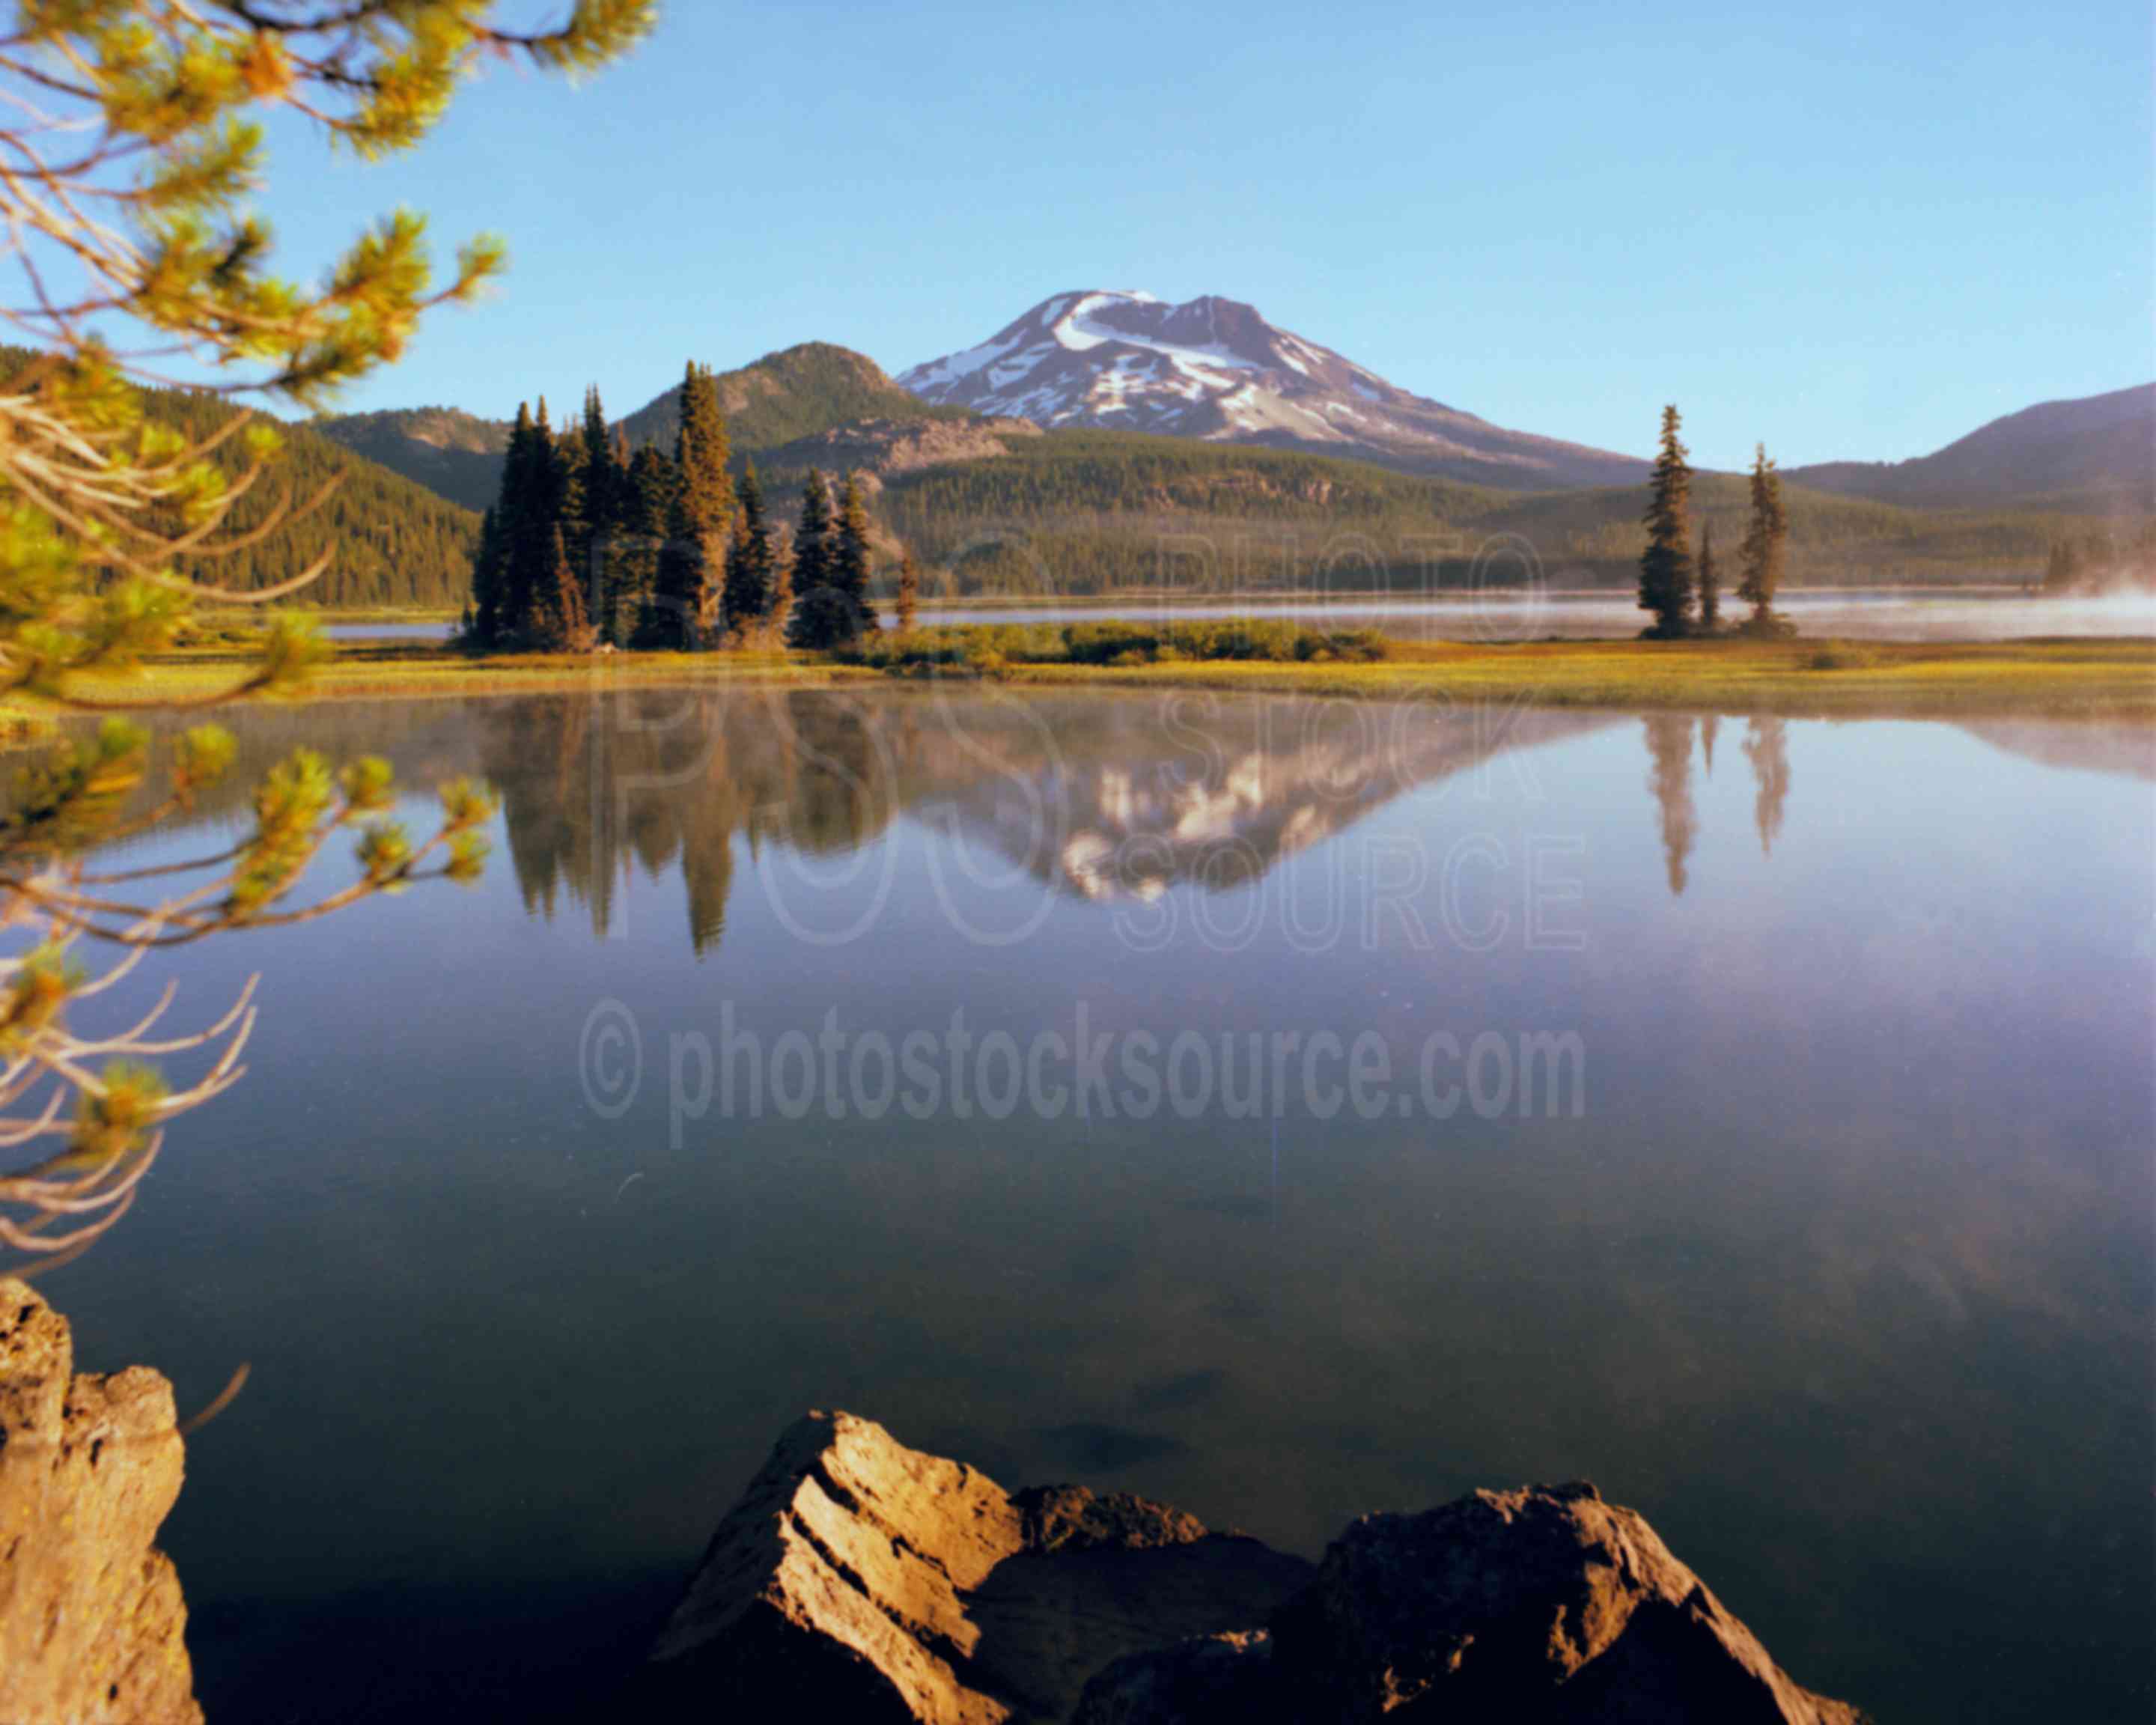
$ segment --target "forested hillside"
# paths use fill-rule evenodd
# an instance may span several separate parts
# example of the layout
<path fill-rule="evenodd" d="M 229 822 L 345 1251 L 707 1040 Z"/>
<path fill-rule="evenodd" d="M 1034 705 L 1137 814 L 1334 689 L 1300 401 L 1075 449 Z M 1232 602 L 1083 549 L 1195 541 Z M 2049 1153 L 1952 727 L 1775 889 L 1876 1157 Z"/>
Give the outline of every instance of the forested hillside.
<path fill-rule="evenodd" d="M 326 572 L 304 593 L 304 602 L 328 608 L 396 607 L 459 608 L 469 593 L 470 561 L 480 521 L 477 515 L 305 427 L 279 424 L 284 451 L 249 493 L 236 501 L 217 540 L 240 537 L 265 521 L 281 498 L 299 505 L 336 480 L 338 486 L 318 508 L 225 557 L 186 559 L 182 572 L 223 587 L 250 590 L 279 584 L 299 574 L 327 551 L 335 552 Z M 210 434 L 237 410 L 225 400 L 197 392 L 165 388 L 140 391 L 145 413 L 198 440 Z M 228 472 L 237 473 L 248 464 L 243 439 L 234 437 L 213 452 L 212 459 Z M 18 377 L 37 357 L 23 348 L 0 346 L 0 378 Z"/>
<path fill-rule="evenodd" d="M 1522 562 L 1496 541 L 1507 534 L 1532 549 L 1545 578 L 1567 584 L 1628 583 L 1636 576 L 1644 489 L 1623 487 L 1524 495 L 1415 478 L 1364 465 L 1300 454 L 1101 432 L 1066 432 L 1013 443 L 1004 454 L 886 476 L 876 510 L 884 526 L 912 547 L 945 590 L 1090 593 L 1205 580 L 1242 585 L 1317 584 L 1337 588 L 1411 587 L 1428 578 L 1464 583 L 1484 552 L 1486 579 L 1517 579 Z M 1790 579 L 1805 584 L 2037 579 L 2066 518 L 2037 513 L 1921 511 L 1789 488 Z M 1741 540 L 1747 495 L 1743 479 L 1704 475 L 1696 481 L 1695 510 L 1727 545 Z M 774 470 L 774 490 L 793 476 Z"/>
<path fill-rule="evenodd" d="M 304 427 L 285 426 L 285 449 L 269 474 L 234 506 L 229 530 L 238 535 L 264 521 L 280 495 L 304 501 L 334 478 L 340 485 L 321 507 L 229 557 L 193 562 L 184 572 L 225 587 L 250 589 L 275 585 L 299 573 L 328 549 L 335 552 L 327 571 L 304 593 L 304 601 L 326 608 L 396 606 L 460 608 L 469 593 L 470 560 L 477 536 L 477 516 Z M 146 391 L 146 410 L 198 439 L 213 430 L 233 409 L 214 398 L 175 390 Z M 217 450 L 214 459 L 234 472 L 245 465 L 240 439 L 234 439 Z"/>
<path fill-rule="evenodd" d="M 486 419 L 454 408 L 429 407 L 321 417 L 310 429 L 469 509 L 482 511 L 494 499 L 510 429 L 508 422 Z"/>
<path fill-rule="evenodd" d="M 764 450 L 851 422 L 874 418 L 968 420 L 977 417 L 963 407 L 932 407 L 901 388 L 870 359 L 846 347 L 813 341 L 768 355 L 744 367 L 716 374 L 716 382 L 732 447 L 737 452 Z M 633 447 L 654 440 L 671 447 L 680 420 L 678 386 L 628 416 L 619 424 Z"/>

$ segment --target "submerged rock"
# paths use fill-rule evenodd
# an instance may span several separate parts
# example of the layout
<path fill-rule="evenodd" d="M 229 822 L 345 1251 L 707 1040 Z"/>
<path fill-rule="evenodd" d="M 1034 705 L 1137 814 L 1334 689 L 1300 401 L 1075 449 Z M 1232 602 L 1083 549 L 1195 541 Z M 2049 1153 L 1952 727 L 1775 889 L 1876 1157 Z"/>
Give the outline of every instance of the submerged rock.
<path fill-rule="evenodd" d="M 839 1719 L 973 1725 L 1069 1718 L 1087 1677 L 1123 1654 L 1261 1620 L 1310 1578 L 1310 1565 L 1243 1537 L 1211 1533 L 1194 1518 L 1137 1498 L 1060 1486 L 1014 1496 L 967 1466 L 906 1449 L 878 1425 L 844 1414 L 813 1414 L 792 1427 L 714 1536 L 700 1569 L 654 1647 L 636 1704 L 660 1717 Z"/>
<path fill-rule="evenodd" d="M 1636 1512 L 1606 1503 L 1589 1484 L 1479 1492 L 1419 1515 L 1373 1515 L 1350 1527 L 1312 1567 L 1145 1499 L 1059 1486 L 1012 1494 L 963 1464 L 908 1450 L 870 1421 L 818 1413 L 791 1427 L 720 1529 L 653 1652 L 634 1702 L 644 1717 L 730 1720 L 828 1718 L 930 1725 L 1333 1725 L 1390 1718 L 1573 1725 L 1692 1721 L 1715 1725 L 1861 1725 L 1862 1714 L 1796 1685 Z"/>
<path fill-rule="evenodd" d="M 169 1382 L 139 1367 L 108 1376 L 74 1375 L 69 1327 L 26 1283 L 0 1278 L 0 1718 L 20 1725 L 189 1725 L 201 1720 L 183 1636 L 187 1613 L 172 1563 L 151 1542 L 180 1491 L 184 1460 Z"/>

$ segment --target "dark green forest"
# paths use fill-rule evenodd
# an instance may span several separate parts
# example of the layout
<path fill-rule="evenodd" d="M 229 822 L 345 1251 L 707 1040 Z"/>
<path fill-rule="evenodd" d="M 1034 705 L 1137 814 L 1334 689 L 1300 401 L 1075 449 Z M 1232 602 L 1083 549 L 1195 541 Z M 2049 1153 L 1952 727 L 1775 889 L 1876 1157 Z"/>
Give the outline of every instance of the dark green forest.
<path fill-rule="evenodd" d="M 241 534 L 265 520 L 281 495 L 302 502 L 334 479 L 339 486 L 318 509 L 227 557 L 183 559 L 182 572 L 228 588 L 251 589 L 274 585 L 298 574 L 327 549 L 336 552 L 326 572 L 305 593 L 306 603 L 333 608 L 389 607 L 455 608 L 465 603 L 480 519 L 471 512 L 303 427 L 284 425 L 284 451 L 252 490 L 235 503 L 228 521 L 230 533 Z M 173 388 L 143 391 L 145 412 L 198 439 L 216 430 L 234 409 L 214 398 Z M 241 440 L 234 438 L 215 451 L 212 459 L 235 474 L 247 463 Z"/>
<path fill-rule="evenodd" d="M 1524 495 L 1409 476 L 1361 464 L 1296 453 L 1106 432 L 1069 431 L 1015 443 L 1007 454 L 886 477 L 877 512 L 889 533 L 916 550 L 932 592 L 1107 593 L 1121 588 L 1212 584 L 1383 588 L 1469 582 L 1479 554 L 1490 583 L 1521 578 L 1520 547 L 1531 547 L 1544 578 L 1570 585 L 1630 585 L 1645 546 L 1640 486 Z M 2088 524 L 2074 517 L 2016 511 L 1922 511 L 1789 488 L 1789 581 L 1804 585 L 2041 579 L 2052 542 Z M 1745 476 L 1699 474 L 1694 477 L 1691 516 L 1732 547 L 1743 538 L 1750 501 Z M 778 490 L 794 476 L 774 467 L 767 475 Z"/>

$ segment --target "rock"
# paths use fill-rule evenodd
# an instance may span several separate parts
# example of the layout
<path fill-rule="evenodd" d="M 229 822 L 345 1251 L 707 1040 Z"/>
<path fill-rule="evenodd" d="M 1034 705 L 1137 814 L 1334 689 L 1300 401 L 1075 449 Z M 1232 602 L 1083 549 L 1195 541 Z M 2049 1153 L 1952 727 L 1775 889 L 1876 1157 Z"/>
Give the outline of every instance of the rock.
<path fill-rule="evenodd" d="M 1073 1725 L 1180 1725 L 1180 1722 L 1234 1721 L 1236 1725 L 1270 1725 L 1280 1717 L 1270 1635 L 1263 1630 L 1201 1637 L 1162 1650 L 1125 1657 L 1108 1666 L 1087 1683 Z"/>
<path fill-rule="evenodd" d="M 74 1375 L 68 1324 L 22 1281 L 0 1278 L 0 1717 L 13 1725 L 199 1725 L 184 1634 L 186 1614 L 177 1576 L 169 1558 L 151 1543 L 180 1491 L 184 1461 L 170 1384 L 157 1373 L 137 1368 L 109 1376 Z"/>
<path fill-rule="evenodd" d="M 1273 1666 L 1298 1718 L 1312 1722 L 1412 1718 L 1531 1721 L 1538 1725 L 1697 1721 L 1720 1725 L 1859 1725 L 1856 1709 L 1810 1694 L 1780 1670 L 1758 1640 L 1668 1549 L 1637 1512 L 1604 1502 L 1591 1484 L 1476 1493 L 1420 1515 L 1373 1515 L 1354 1524 L 1327 1549 L 1312 1587 L 1273 1617 Z"/>
<path fill-rule="evenodd" d="M 843 1414 L 814 1414 L 791 1428 L 714 1536 L 696 1576 L 660 1635 L 632 1703 L 639 1717 L 729 1719 L 795 1717 L 979 1725 L 1068 1719 L 1088 1676 L 1124 1654 L 1260 1620 L 1309 1579 L 1310 1565 L 1239 1536 L 1212 1534 L 1192 1517 L 1141 1499 L 1058 1486 L 1013 1496 L 968 1466 L 906 1449 L 877 1425 Z"/>
<path fill-rule="evenodd" d="M 1476 1493 L 1424 1514 L 1366 1517 L 1334 1542 L 1317 1568 L 1240 1535 L 1212 1533 L 1188 1514 L 1140 1498 L 1057 1486 L 1010 1494 L 964 1465 L 905 1449 L 879 1426 L 844 1414 L 814 1414 L 791 1429 L 720 1528 L 624 1714 L 645 1719 L 822 1719 L 961 1725 L 1070 1720 L 1076 1725 L 1358 1725 L 1395 1717 L 1461 1725 L 1861 1725 L 1861 1713 L 1800 1688 L 1635 1512 L 1606 1503 L 1587 1483 Z"/>

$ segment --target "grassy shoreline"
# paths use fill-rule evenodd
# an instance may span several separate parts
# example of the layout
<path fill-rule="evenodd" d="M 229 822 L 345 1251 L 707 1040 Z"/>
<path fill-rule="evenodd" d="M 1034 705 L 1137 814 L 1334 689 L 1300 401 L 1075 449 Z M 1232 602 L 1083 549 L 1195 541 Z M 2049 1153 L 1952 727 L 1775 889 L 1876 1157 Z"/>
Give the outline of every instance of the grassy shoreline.
<path fill-rule="evenodd" d="M 2007 715 L 2156 721 L 2156 639 L 2112 638 L 1968 643 L 1719 640 L 1670 644 L 1601 640 L 1485 644 L 1392 643 L 1377 662 L 1177 660 L 1137 665 L 1014 662 L 996 668 L 992 680 L 1007 687 L 1224 690 L 1354 698 L 1471 701 L 1540 706 L 1684 710 L 1825 717 Z M 616 654 L 583 660 L 533 655 L 475 659 L 426 642 L 349 648 L 315 674 L 295 700 L 415 699 L 667 686 L 911 685 L 922 678 L 784 652 Z M 85 680 L 85 695 L 131 702 L 199 699 L 238 680 L 244 656 L 225 649 L 174 654 L 128 675 Z M 0 719 L 18 735 L 43 727 L 52 710 L 23 697 L 0 702 Z M 964 670 L 941 674 L 957 682 L 975 680 Z"/>
<path fill-rule="evenodd" d="M 1135 666 L 1016 665 L 1009 673 L 1011 682 L 1289 692 L 1357 698 L 1448 699 L 1550 707 L 1686 710 L 1825 717 L 2008 715 L 2156 721 L 2156 639 L 1917 643 L 1820 641 L 1652 643 L 1599 640 L 1489 644 L 1394 644 L 1383 660 L 1370 664 L 1181 661 Z"/>

